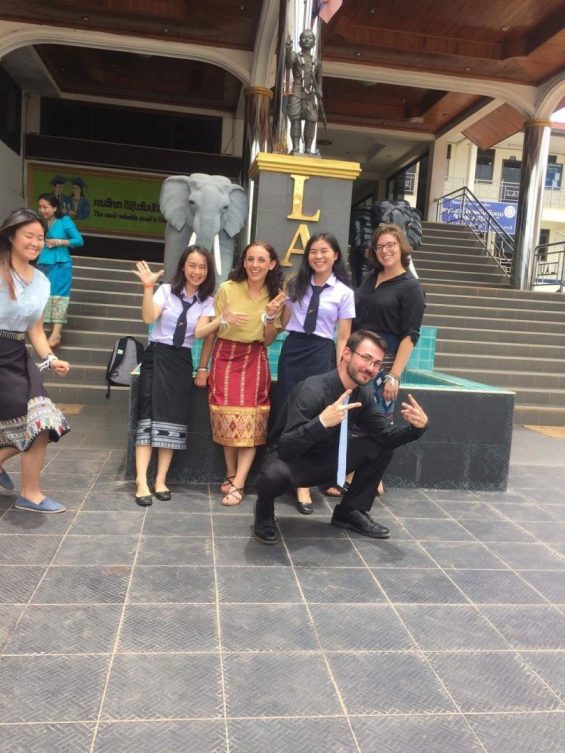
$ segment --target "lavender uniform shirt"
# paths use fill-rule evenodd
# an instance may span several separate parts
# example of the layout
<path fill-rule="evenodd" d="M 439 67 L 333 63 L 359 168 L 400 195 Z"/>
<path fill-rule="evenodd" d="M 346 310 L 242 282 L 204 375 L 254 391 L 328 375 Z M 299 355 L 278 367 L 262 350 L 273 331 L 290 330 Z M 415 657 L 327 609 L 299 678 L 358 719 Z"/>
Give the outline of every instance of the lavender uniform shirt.
<path fill-rule="evenodd" d="M 338 321 L 355 318 L 355 311 L 354 292 L 346 285 L 340 281 L 339 282 L 333 273 L 324 284 L 329 285 L 321 293 L 317 320 L 314 334 L 324 338 L 333 339 Z M 310 285 L 301 301 L 287 300 L 285 304 L 291 312 L 286 331 L 304 333 L 304 322 L 312 294 L 312 289 Z"/>
<path fill-rule="evenodd" d="M 150 342 L 172 345 L 173 336 L 178 319 L 183 309 L 180 298 L 172 293 L 170 284 L 162 284 L 155 293 L 153 297 L 153 302 L 162 307 L 161 314 L 156 320 L 149 338 Z M 195 295 L 187 298 L 184 288 L 181 295 L 183 301 L 192 301 L 196 298 L 195 302 L 189 309 L 187 313 L 187 324 L 183 347 L 191 348 L 195 340 L 194 331 L 199 318 L 203 316 L 214 317 L 214 300 L 211 295 L 201 303 Z"/>

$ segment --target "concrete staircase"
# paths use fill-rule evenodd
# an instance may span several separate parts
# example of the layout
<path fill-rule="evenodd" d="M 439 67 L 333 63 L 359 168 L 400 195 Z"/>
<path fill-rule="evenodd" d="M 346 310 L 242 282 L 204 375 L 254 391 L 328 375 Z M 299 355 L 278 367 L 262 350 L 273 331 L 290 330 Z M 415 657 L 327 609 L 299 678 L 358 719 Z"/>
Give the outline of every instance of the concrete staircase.
<path fill-rule="evenodd" d="M 424 323 L 438 328 L 435 366 L 437 370 L 475 381 L 508 388 L 516 393 L 514 422 L 547 425 L 565 425 L 565 295 L 513 290 L 492 259 L 485 257 L 480 245 L 466 228 L 434 223 L 424 223 L 424 245 L 413 255 L 417 270 L 426 291 L 427 305 Z"/>
<path fill-rule="evenodd" d="M 123 405 L 128 403 L 129 387 L 112 387 L 110 401 L 105 399 L 106 386 L 105 377 L 106 367 L 115 342 L 121 336 L 132 335 L 145 344 L 147 335 L 147 326 L 141 322 L 141 285 L 131 271 L 134 266 L 133 261 L 85 257 L 74 257 L 73 287 L 68 313 L 68 322 L 63 331 L 63 344 L 59 351 L 60 356 L 71 363 L 71 371 L 67 379 L 60 379 L 51 374 L 46 375 L 45 383 L 51 397 L 58 402 L 78 404 Z M 160 265 L 152 263 L 152 269 L 158 269 Z"/>

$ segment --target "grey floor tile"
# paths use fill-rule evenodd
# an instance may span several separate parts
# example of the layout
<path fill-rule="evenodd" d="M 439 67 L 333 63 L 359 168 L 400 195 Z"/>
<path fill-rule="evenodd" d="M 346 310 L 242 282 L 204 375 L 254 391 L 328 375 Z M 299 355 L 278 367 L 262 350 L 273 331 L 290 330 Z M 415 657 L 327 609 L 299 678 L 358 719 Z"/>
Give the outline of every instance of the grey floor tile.
<path fill-rule="evenodd" d="M 152 536 L 143 536 L 141 540 L 138 555 L 136 561 L 138 565 L 182 565 L 209 566 L 213 565 L 212 544 L 210 537 L 202 537 L 170 536 L 165 539 Z"/>
<path fill-rule="evenodd" d="M 120 635 L 119 652 L 145 653 L 160 652 L 213 652 L 219 648 L 216 608 L 211 604 L 186 604 L 148 605 L 128 604 L 125 611 L 125 616 Z"/>
<path fill-rule="evenodd" d="M 0 664 L 0 687 L 9 689 L 9 693 L 0 693 L 0 718 L 5 722 L 29 722 L 84 721 L 96 720 L 109 661 L 108 656 L 8 656 L 3 658 Z"/>
<path fill-rule="evenodd" d="M 93 604 L 122 602 L 125 596 L 127 585 L 131 572 L 131 567 L 121 566 L 85 566 L 79 567 L 61 566 L 52 566 L 48 568 L 46 575 L 33 597 L 33 602 L 49 604 L 59 603 L 63 604 L 78 603 Z"/>
<path fill-rule="evenodd" d="M 327 539 L 310 540 L 304 539 L 289 539 L 287 545 L 292 562 L 297 567 L 347 567 L 364 566 L 361 558 L 349 540 Z"/>
<path fill-rule="evenodd" d="M 276 719 L 228 720 L 228 727 L 231 753 L 260 753 L 267 751 L 274 753 L 357 753 L 357 747 L 346 719 L 328 718 L 280 718 Z"/>
<path fill-rule="evenodd" d="M 129 597 L 130 601 L 136 603 L 174 603 L 211 602 L 215 601 L 214 584 L 214 573 L 212 568 L 206 567 L 174 566 L 135 566 Z"/>
<path fill-rule="evenodd" d="M 252 534 L 252 530 L 253 516 L 242 514 L 231 514 L 225 515 L 221 513 L 214 513 L 212 516 L 212 524 L 214 537 L 241 538 L 249 539 Z"/>
<path fill-rule="evenodd" d="M 520 525 L 526 522 L 534 521 L 543 522 L 551 521 L 553 517 L 550 512 L 546 511 L 543 507 L 535 503 L 525 501 L 524 503 L 518 504 L 503 502 L 493 502 L 492 507 L 503 516 L 509 520 Z"/>
<path fill-rule="evenodd" d="M 565 556 L 557 553 L 547 545 L 539 543 L 519 543 L 513 544 L 503 543 L 489 544 L 489 549 L 492 551 L 511 567 L 518 570 L 565 570 Z"/>
<path fill-rule="evenodd" d="M 327 670 L 325 663 L 320 654 L 247 654 L 225 654 L 224 661 L 227 713 L 228 717 L 328 716 L 339 715 L 342 711 L 336 692 Z"/>
<path fill-rule="evenodd" d="M 443 650 L 503 650 L 508 648 L 508 644 L 482 616 L 473 605 L 430 605 L 416 606 L 402 605 L 397 608 L 401 618 L 419 646 L 424 650 L 438 651 Z"/>
<path fill-rule="evenodd" d="M 541 542 L 545 543 L 554 544 L 565 543 L 565 522 L 559 522 L 552 520 L 537 522 L 527 522 L 521 523 L 522 527 L 534 536 Z"/>
<path fill-rule="evenodd" d="M 24 566 L 0 566 L 0 603 L 26 603 L 30 598 L 33 592 L 37 586 L 44 573 L 46 568 L 42 567 Z"/>
<path fill-rule="evenodd" d="M 34 724 L 0 725 L 0 749 L 6 753 L 71 753 L 89 753 L 95 725 L 94 724 L 66 723 L 64 724 Z"/>
<path fill-rule="evenodd" d="M 545 599 L 530 587 L 513 572 L 502 570 L 478 570 L 458 569 L 449 571 L 449 575 L 462 590 L 472 602 L 479 604 L 534 604 L 545 603 Z"/>
<path fill-rule="evenodd" d="M 155 498 L 153 506 L 151 510 L 152 514 L 161 512 L 174 513 L 210 513 L 211 508 L 209 491 L 202 489 L 195 490 L 171 485 L 172 498 L 168 501 L 160 501 Z"/>
<path fill-rule="evenodd" d="M 53 564 L 58 565 L 131 565 L 138 545 L 139 535 L 100 535 L 96 536 L 67 534 L 53 560 Z"/>
<path fill-rule="evenodd" d="M 285 567 L 261 568 L 243 567 L 235 568 L 217 568 L 218 592 L 221 602 L 244 603 L 303 602 L 292 569 Z"/>
<path fill-rule="evenodd" d="M 437 566 L 428 555 L 422 545 L 413 540 L 375 540 L 369 541 L 360 539 L 355 541 L 355 545 L 367 565 L 371 567 L 388 568 L 436 568 Z"/>
<path fill-rule="evenodd" d="M 429 489 L 422 493 L 426 498 L 430 498 L 440 504 L 444 501 L 468 501 L 473 502 L 479 499 L 482 492 L 478 491 L 477 492 L 469 490 L 451 490 Z"/>
<path fill-rule="evenodd" d="M 220 608 L 220 619 L 223 649 L 231 652 L 264 651 L 320 651 L 314 628 L 310 621 L 306 607 L 300 604 L 222 604 Z"/>
<path fill-rule="evenodd" d="M 464 596 L 445 574 L 438 570 L 422 569 L 405 569 L 401 570 L 379 569 L 371 569 L 389 599 L 394 603 L 413 603 L 428 604 L 467 603 Z"/>
<path fill-rule="evenodd" d="M 0 534 L 27 534 L 31 535 L 36 534 L 59 535 L 64 534 L 72 523 L 75 515 L 74 511 L 68 511 L 61 514 L 49 515 L 44 515 L 26 511 L 22 511 L 14 509 L 6 512 L 2 517 L 0 521 Z"/>
<path fill-rule="evenodd" d="M 26 610 L 5 649 L 6 654 L 73 654 L 110 653 L 114 647 L 121 610 L 121 605 L 84 606 L 68 605 L 29 605 Z"/>
<path fill-rule="evenodd" d="M 300 515 L 300 517 L 277 517 L 280 530 L 285 539 L 310 539 L 312 540 L 329 538 L 334 539 L 344 539 L 348 536 L 345 530 L 330 525 L 328 520 L 315 515 L 308 516 Z"/>
<path fill-rule="evenodd" d="M 346 610 L 336 610 L 335 605 L 312 605 L 311 610 L 316 630 L 323 649 L 327 651 L 370 651 L 413 650 L 415 645 L 392 608 L 386 605 L 349 605 Z"/>
<path fill-rule="evenodd" d="M 54 471 L 51 472 L 47 471 L 41 477 L 42 487 L 44 491 L 69 490 L 88 490 L 96 479 L 98 474 L 97 472 L 91 472 L 84 474 L 65 473 Z"/>
<path fill-rule="evenodd" d="M 61 540 L 61 535 L 54 536 L 50 535 L 29 537 L 29 535 L 11 534 L 13 535 L 0 535 L 0 565 L 16 565 L 20 564 L 33 565 L 47 565 L 51 560 Z"/>
<path fill-rule="evenodd" d="M 498 521 L 494 520 L 485 521 L 479 520 L 465 520 L 460 523 L 475 537 L 480 541 L 485 542 L 526 542 L 535 540 L 530 534 L 517 525 L 509 521 L 503 520 Z"/>
<path fill-rule="evenodd" d="M 403 714 L 453 712 L 455 708 L 434 673 L 420 655 L 407 653 L 328 654 L 330 666 L 349 714 Z"/>
<path fill-rule="evenodd" d="M 297 568 L 296 573 L 306 600 L 311 603 L 381 603 L 385 601 L 384 593 L 369 570 L 358 568 L 317 568 L 313 569 Z"/>
<path fill-rule="evenodd" d="M 525 571 L 519 571 L 519 575 L 554 604 L 565 604 L 565 571 L 554 571 L 529 570 Z"/>
<path fill-rule="evenodd" d="M 558 651 L 538 651 L 540 652 L 521 651 L 521 656 L 550 687 L 556 693 L 565 699 L 565 653 L 562 649 Z"/>
<path fill-rule="evenodd" d="M 104 511 L 127 512 L 138 512 L 138 514 L 143 515 L 145 510 L 135 504 L 134 494 L 127 492 L 116 492 L 98 491 L 95 487 L 86 497 L 81 509 L 83 511 Z"/>
<path fill-rule="evenodd" d="M 102 723 L 98 730 L 93 753 L 182 753 L 227 753 L 224 722 L 217 720 L 195 720 L 189 721 L 125 722 L 116 722 Z"/>
<path fill-rule="evenodd" d="M 409 716 L 367 717 L 363 718 L 352 717 L 351 722 L 361 749 L 362 753 L 423 753 L 485 753 L 464 717 L 452 715 L 429 715 L 423 716 L 411 715 Z"/>
<path fill-rule="evenodd" d="M 238 566 L 290 566 L 290 561 L 283 546 L 264 546 L 253 538 L 248 537 L 248 541 L 238 538 L 217 538 L 214 543 L 216 564 L 221 567 Z"/>
<path fill-rule="evenodd" d="M 547 711 L 559 708 L 559 702 L 556 696 L 530 671 L 528 666 L 513 652 L 497 653 L 492 652 L 471 653 L 437 653 L 428 655 L 432 665 L 463 713 L 486 713 L 507 711 Z"/>
<path fill-rule="evenodd" d="M 480 609 L 502 634 L 512 647 L 518 650 L 523 649 L 552 649 L 556 650 L 565 648 L 565 616 L 558 610 L 550 606 L 484 606 Z"/>
<path fill-rule="evenodd" d="M 421 541 L 464 541 L 473 539 L 471 534 L 456 521 L 447 519 L 428 519 L 402 518 L 401 522 L 404 527 L 414 539 Z"/>
<path fill-rule="evenodd" d="M 385 499 L 384 504 L 392 513 L 399 518 L 423 518 L 428 519 L 443 518 L 447 518 L 446 514 L 438 505 L 431 501 L 424 499 L 402 500 Z M 375 517 L 378 518 L 376 511 L 372 510 L 375 514 Z"/>
<path fill-rule="evenodd" d="M 565 737 L 565 713 L 541 713 L 539 714 L 497 714 L 471 715 L 467 717 L 470 724 L 477 734 L 488 753 L 563 753 L 563 741 Z"/>
<path fill-rule="evenodd" d="M 91 536 L 104 535 L 134 535 L 139 534 L 143 523 L 143 517 L 135 511 L 130 512 L 100 511 L 80 511 L 76 516 L 68 533 L 75 535 L 87 535 Z"/>
<path fill-rule="evenodd" d="M 143 532 L 145 536 L 211 536 L 211 517 L 209 514 L 165 513 L 155 513 L 151 512 L 147 516 L 145 522 Z"/>
<path fill-rule="evenodd" d="M 439 506 L 450 516 L 458 521 L 471 520 L 488 521 L 492 520 L 497 521 L 501 521 L 501 515 L 492 507 L 487 502 L 475 501 L 463 501 L 450 499 L 452 500 L 438 501 Z"/>
<path fill-rule="evenodd" d="M 13 631 L 17 621 L 23 611 L 24 607 L 21 605 L 0 605 L 0 652 L 9 639 Z"/>
<path fill-rule="evenodd" d="M 448 568 L 483 569 L 507 569 L 508 565 L 495 556 L 492 552 L 479 542 L 424 542 L 423 546 L 427 552 L 441 567 Z"/>
<path fill-rule="evenodd" d="M 220 684 L 220 660 L 218 655 L 212 654 L 118 654 L 113 663 L 101 717 L 105 721 L 122 719 L 219 718 L 222 706 Z"/>

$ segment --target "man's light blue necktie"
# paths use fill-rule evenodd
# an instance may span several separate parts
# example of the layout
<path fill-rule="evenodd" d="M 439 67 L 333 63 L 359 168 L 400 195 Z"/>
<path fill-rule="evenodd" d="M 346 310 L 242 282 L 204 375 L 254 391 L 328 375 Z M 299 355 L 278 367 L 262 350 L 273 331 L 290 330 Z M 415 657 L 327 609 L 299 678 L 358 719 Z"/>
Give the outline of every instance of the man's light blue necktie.
<path fill-rule="evenodd" d="M 340 425 L 340 431 L 338 453 L 337 484 L 338 486 L 343 487 L 346 475 L 347 447 L 348 421 L 348 412 L 346 409 L 344 418 Z M 342 404 L 345 405 L 349 402 L 349 396 L 347 396 Z"/>

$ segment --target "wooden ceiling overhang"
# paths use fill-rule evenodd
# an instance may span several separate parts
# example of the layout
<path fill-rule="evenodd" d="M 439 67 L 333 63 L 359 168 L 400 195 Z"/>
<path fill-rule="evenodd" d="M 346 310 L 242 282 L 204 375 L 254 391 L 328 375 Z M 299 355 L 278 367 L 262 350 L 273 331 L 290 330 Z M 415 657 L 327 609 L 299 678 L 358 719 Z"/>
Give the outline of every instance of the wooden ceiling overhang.
<path fill-rule="evenodd" d="M 467 78 L 536 87 L 565 70 L 565 0 L 489 0 L 488 7 L 473 0 L 450 3 L 437 0 L 344 0 L 342 7 L 322 32 L 323 61 L 352 64 L 351 78 L 325 77 L 324 102 L 329 124 L 371 127 L 416 134 L 438 134 L 488 100 L 482 95 L 465 93 L 460 83 Z M 150 38 L 254 52 L 263 0 L 125 0 L 41 0 L 1 0 L 0 19 Z M 200 61 L 58 45 L 39 45 L 37 50 L 63 95 L 111 97 L 236 113 L 242 84 L 228 70 Z M 491 113 L 480 135 L 470 128 L 469 137 L 483 143 L 517 125 L 521 115 L 507 105 Z M 355 66 L 374 66 L 386 71 L 408 70 L 418 74 L 419 86 L 400 86 L 386 81 L 366 82 L 361 74 L 355 79 Z M 422 74 L 449 76 L 454 84 L 440 88 L 422 85 Z"/>

